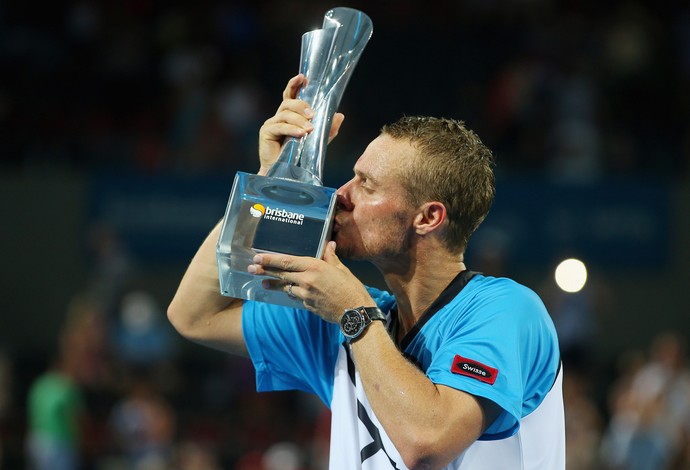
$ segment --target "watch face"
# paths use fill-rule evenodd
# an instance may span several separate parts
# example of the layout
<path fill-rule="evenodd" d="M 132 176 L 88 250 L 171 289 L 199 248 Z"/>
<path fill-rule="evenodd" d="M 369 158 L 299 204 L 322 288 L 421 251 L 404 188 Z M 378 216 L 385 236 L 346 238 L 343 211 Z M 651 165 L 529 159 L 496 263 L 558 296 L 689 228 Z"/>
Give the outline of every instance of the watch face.
<path fill-rule="evenodd" d="M 361 313 L 356 310 L 347 310 L 344 314 L 341 320 L 341 325 L 344 335 L 349 337 L 353 337 L 360 333 L 364 325 L 364 318 Z"/>

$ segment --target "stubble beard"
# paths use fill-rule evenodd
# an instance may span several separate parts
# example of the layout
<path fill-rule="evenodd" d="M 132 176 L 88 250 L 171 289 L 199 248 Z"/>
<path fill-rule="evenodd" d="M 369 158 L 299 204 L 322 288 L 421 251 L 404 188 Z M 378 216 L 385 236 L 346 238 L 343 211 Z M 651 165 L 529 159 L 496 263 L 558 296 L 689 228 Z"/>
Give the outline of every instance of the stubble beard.
<path fill-rule="evenodd" d="M 343 235 L 339 232 L 334 239 L 336 242 L 336 255 L 340 258 L 355 261 L 365 261 L 371 263 L 383 271 L 385 266 L 393 264 L 400 264 L 400 262 L 408 258 L 412 248 L 412 241 L 409 233 L 401 231 L 397 237 L 379 241 L 376 245 L 367 247 L 363 244 L 356 245 L 343 240 Z"/>

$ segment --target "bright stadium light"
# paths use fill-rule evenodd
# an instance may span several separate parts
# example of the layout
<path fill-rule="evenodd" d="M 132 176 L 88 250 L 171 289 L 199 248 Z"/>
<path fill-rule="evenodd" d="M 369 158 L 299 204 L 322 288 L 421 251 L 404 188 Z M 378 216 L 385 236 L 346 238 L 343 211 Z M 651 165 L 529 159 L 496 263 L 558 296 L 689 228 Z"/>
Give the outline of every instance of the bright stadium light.
<path fill-rule="evenodd" d="M 577 259 L 571 258 L 565 260 L 558 264 L 555 271 L 555 280 L 557 284 L 563 291 L 571 293 L 579 292 L 584 286 L 587 280 L 587 270 L 585 264 Z"/>

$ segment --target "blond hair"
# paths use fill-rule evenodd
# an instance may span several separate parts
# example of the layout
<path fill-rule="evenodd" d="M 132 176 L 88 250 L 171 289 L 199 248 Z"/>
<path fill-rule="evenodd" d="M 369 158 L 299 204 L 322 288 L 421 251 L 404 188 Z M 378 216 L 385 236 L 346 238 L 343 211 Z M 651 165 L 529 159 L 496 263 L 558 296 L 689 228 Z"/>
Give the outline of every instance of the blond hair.
<path fill-rule="evenodd" d="M 395 139 L 407 140 L 417 150 L 417 158 L 409 164 L 402 165 L 402 182 L 410 202 L 417 207 L 427 201 L 439 201 L 445 205 L 447 212 L 447 226 L 443 233 L 444 242 L 452 252 L 464 252 L 471 236 L 487 215 L 493 202 L 495 194 L 495 179 L 493 171 L 494 161 L 492 153 L 481 141 L 475 133 L 465 127 L 464 122 L 450 119 L 414 116 L 405 116 L 394 123 L 385 125 L 380 132 Z"/>

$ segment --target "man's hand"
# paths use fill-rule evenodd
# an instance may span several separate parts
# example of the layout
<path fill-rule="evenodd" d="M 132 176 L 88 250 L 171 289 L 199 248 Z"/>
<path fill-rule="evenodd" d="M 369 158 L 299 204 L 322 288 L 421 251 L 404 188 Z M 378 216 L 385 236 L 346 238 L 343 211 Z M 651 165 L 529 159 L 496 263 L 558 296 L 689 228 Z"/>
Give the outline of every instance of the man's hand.
<path fill-rule="evenodd" d="M 282 254 L 274 254 L 264 253 L 256 255 L 253 260 L 255 264 L 250 265 L 247 270 L 251 273 L 273 277 L 277 280 L 265 281 L 265 287 L 273 289 L 281 289 L 302 300 L 306 308 L 310 310 L 329 322 L 338 322 L 345 309 L 363 306 L 376 306 L 365 287 L 339 259 L 335 253 L 335 242 L 331 241 L 327 246 L 322 260 L 309 257 L 300 257 Z"/>
<path fill-rule="evenodd" d="M 261 166 L 259 171 L 259 175 L 265 175 L 278 158 L 282 146 L 286 137 L 301 138 L 314 130 L 311 121 L 315 113 L 307 103 L 296 98 L 301 87 L 308 81 L 302 73 L 289 80 L 283 94 L 283 100 L 274 116 L 265 121 L 259 132 L 259 153 Z M 337 135 L 345 116 L 341 113 L 335 113 L 329 135 L 329 142 Z"/>

